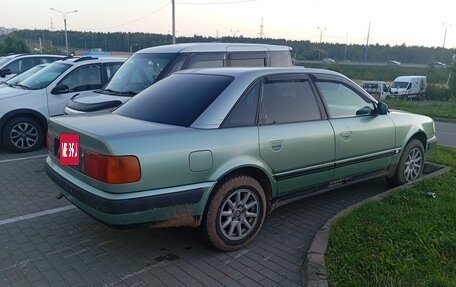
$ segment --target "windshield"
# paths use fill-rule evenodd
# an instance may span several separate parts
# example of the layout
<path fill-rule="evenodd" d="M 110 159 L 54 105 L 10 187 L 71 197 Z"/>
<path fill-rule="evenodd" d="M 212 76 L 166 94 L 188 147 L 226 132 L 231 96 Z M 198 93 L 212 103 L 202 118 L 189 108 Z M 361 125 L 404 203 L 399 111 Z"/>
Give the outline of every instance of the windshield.
<path fill-rule="evenodd" d="M 38 65 L 8 80 L 8 81 L 5 82 L 10 85 L 15 85 L 19 84 L 19 83 L 32 75 L 45 67 L 44 65 Z"/>
<path fill-rule="evenodd" d="M 113 113 L 116 113 L 128 117 L 153 122 L 188 127 L 194 122 L 233 80 L 233 78 L 228 76 L 200 74 L 174 74 L 160 81 L 131 99 Z"/>
<path fill-rule="evenodd" d="M 409 82 L 393 82 L 391 86 L 391 88 L 396 88 L 405 89 L 407 87 L 408 83 Z"/>
<path fill-rule="evenodd" d="M 37 72 L 26 79 L 19 84 L 24 87 L 32 90 L 36 90 L 45 88 L 64 72 L 71 67 L 71 65 L 62 63 L 57 63 L 55 62 Z"/>
<path fill-rule="evenodd" d="M 137 53 L 127 60 L 114 75 L 105 88 L 108 91 L 122 93 L 133 95 L 140 92 L 155 82 L 160 77 L 162 72 L 172 61 L 178 54 L 173 53 Z"/>

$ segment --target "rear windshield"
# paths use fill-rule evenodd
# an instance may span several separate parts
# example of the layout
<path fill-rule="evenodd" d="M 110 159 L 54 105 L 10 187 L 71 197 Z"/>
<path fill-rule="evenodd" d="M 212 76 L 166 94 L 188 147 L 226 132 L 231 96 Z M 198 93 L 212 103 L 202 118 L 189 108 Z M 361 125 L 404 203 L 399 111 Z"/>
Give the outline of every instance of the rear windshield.
<path fill-rule="evenodd" d="M 195 74 L 173 74 L 150 87 L 137 95 L 120 107 L 114 113 L 128 117 L 153 122 L 187 127 L 191 125 L 201 114 L 219 95 L 232 81 L 233 77 L 217 75 Z"/>

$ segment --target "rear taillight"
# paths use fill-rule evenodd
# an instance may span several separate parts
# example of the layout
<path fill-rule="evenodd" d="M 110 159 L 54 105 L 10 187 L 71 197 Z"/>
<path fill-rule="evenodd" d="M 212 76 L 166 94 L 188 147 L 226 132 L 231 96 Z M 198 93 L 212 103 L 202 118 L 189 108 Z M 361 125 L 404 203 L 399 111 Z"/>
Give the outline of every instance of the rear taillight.
<path fill-rule="evenodd" d="M 141 176 L 140 166 L 138 158 L 134 156 L 110 156 L 96 153 L 84 150 L 82 150 L 81 157 L 80 171 L 90 177 L 105 183 L 114 184 L 122 184 L 136 182 L 140 180 Z"/>

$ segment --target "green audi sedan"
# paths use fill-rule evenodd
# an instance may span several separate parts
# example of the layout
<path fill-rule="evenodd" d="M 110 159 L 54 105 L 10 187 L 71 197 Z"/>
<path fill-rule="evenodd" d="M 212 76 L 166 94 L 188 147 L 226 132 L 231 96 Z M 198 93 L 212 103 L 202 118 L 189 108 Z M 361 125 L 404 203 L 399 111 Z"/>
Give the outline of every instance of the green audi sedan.
<path fill-rule="evenodd" d="M 228 251 L 239 249 L 246 245 L 257 235 L 267 214 L 282 204 L 320 192 L 379 176 L 385 176 L 393 186 L 414 181 L 421 176 L 426 152 L 437 144 L 433 119 L 429 117 L 397 111 L 389 111 L 386 104 L 378 102 L 354 82 L 339 73 L 325 70 L 300 68 L 224 68 L 189 70 L 175 73 L 143 91 L 112 113 L 50 118 L 47 139 L 49 154 L 46 160 L 46 173 L 61 189 L 64 196 L 86 213 L 106 224 L 116 226 L 142 225 L 163 226 L 199 226 L 210 243 L 219 250 Z"/>

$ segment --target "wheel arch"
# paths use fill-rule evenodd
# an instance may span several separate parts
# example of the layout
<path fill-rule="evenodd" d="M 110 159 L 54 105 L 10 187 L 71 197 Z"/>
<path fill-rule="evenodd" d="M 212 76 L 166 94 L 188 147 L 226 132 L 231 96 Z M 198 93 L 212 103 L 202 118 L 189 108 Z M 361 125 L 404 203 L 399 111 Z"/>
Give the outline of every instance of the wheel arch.
<path fill-rule="evenodd" d="M 258 167 L 254 166 L 244 166 L 229 171 L 221 176 L 217 182 L 212 189 L 207 201 L 207 203 L 204 209 L 204 217 L 206 214 L 208 209 L 209 203 L 212 199 L 216 191 L 224 182 L 233 177 L 238 176 L 244 175 L 245 176 L 249 176 L 258 181 L 262 187 L 265 193 L 267 207 L 266 205 L 266 213 L 269 213 L 271 206 L 273 196 L 273 192 L 274 188 L 273 184 L 265 171 Z"/>
<path fill-rule="evenodd" d="M 4 127 L 7 122 L 12 119 L 18 117 L 28 117 L 33 119 L 37 121 L 41 127 L 45 135 L 47 128 L 47 119 L 44 115 L 37 111 L 29 109 L 16 109 L 18 110 L 11 111 L 5 114 L 0 120 L 0 134 L 3 134 Z"/>
<path fill-rule="evenodd" d="M 413 134 L 409 139 L 404 146 L 404 148 L 414 139 L 415 139 L 419 140 L 422 144 L 425 152 L 426 152 L 426 149 L 427 137 L 424 131 L 423 130 L 419 130 Z"/>

